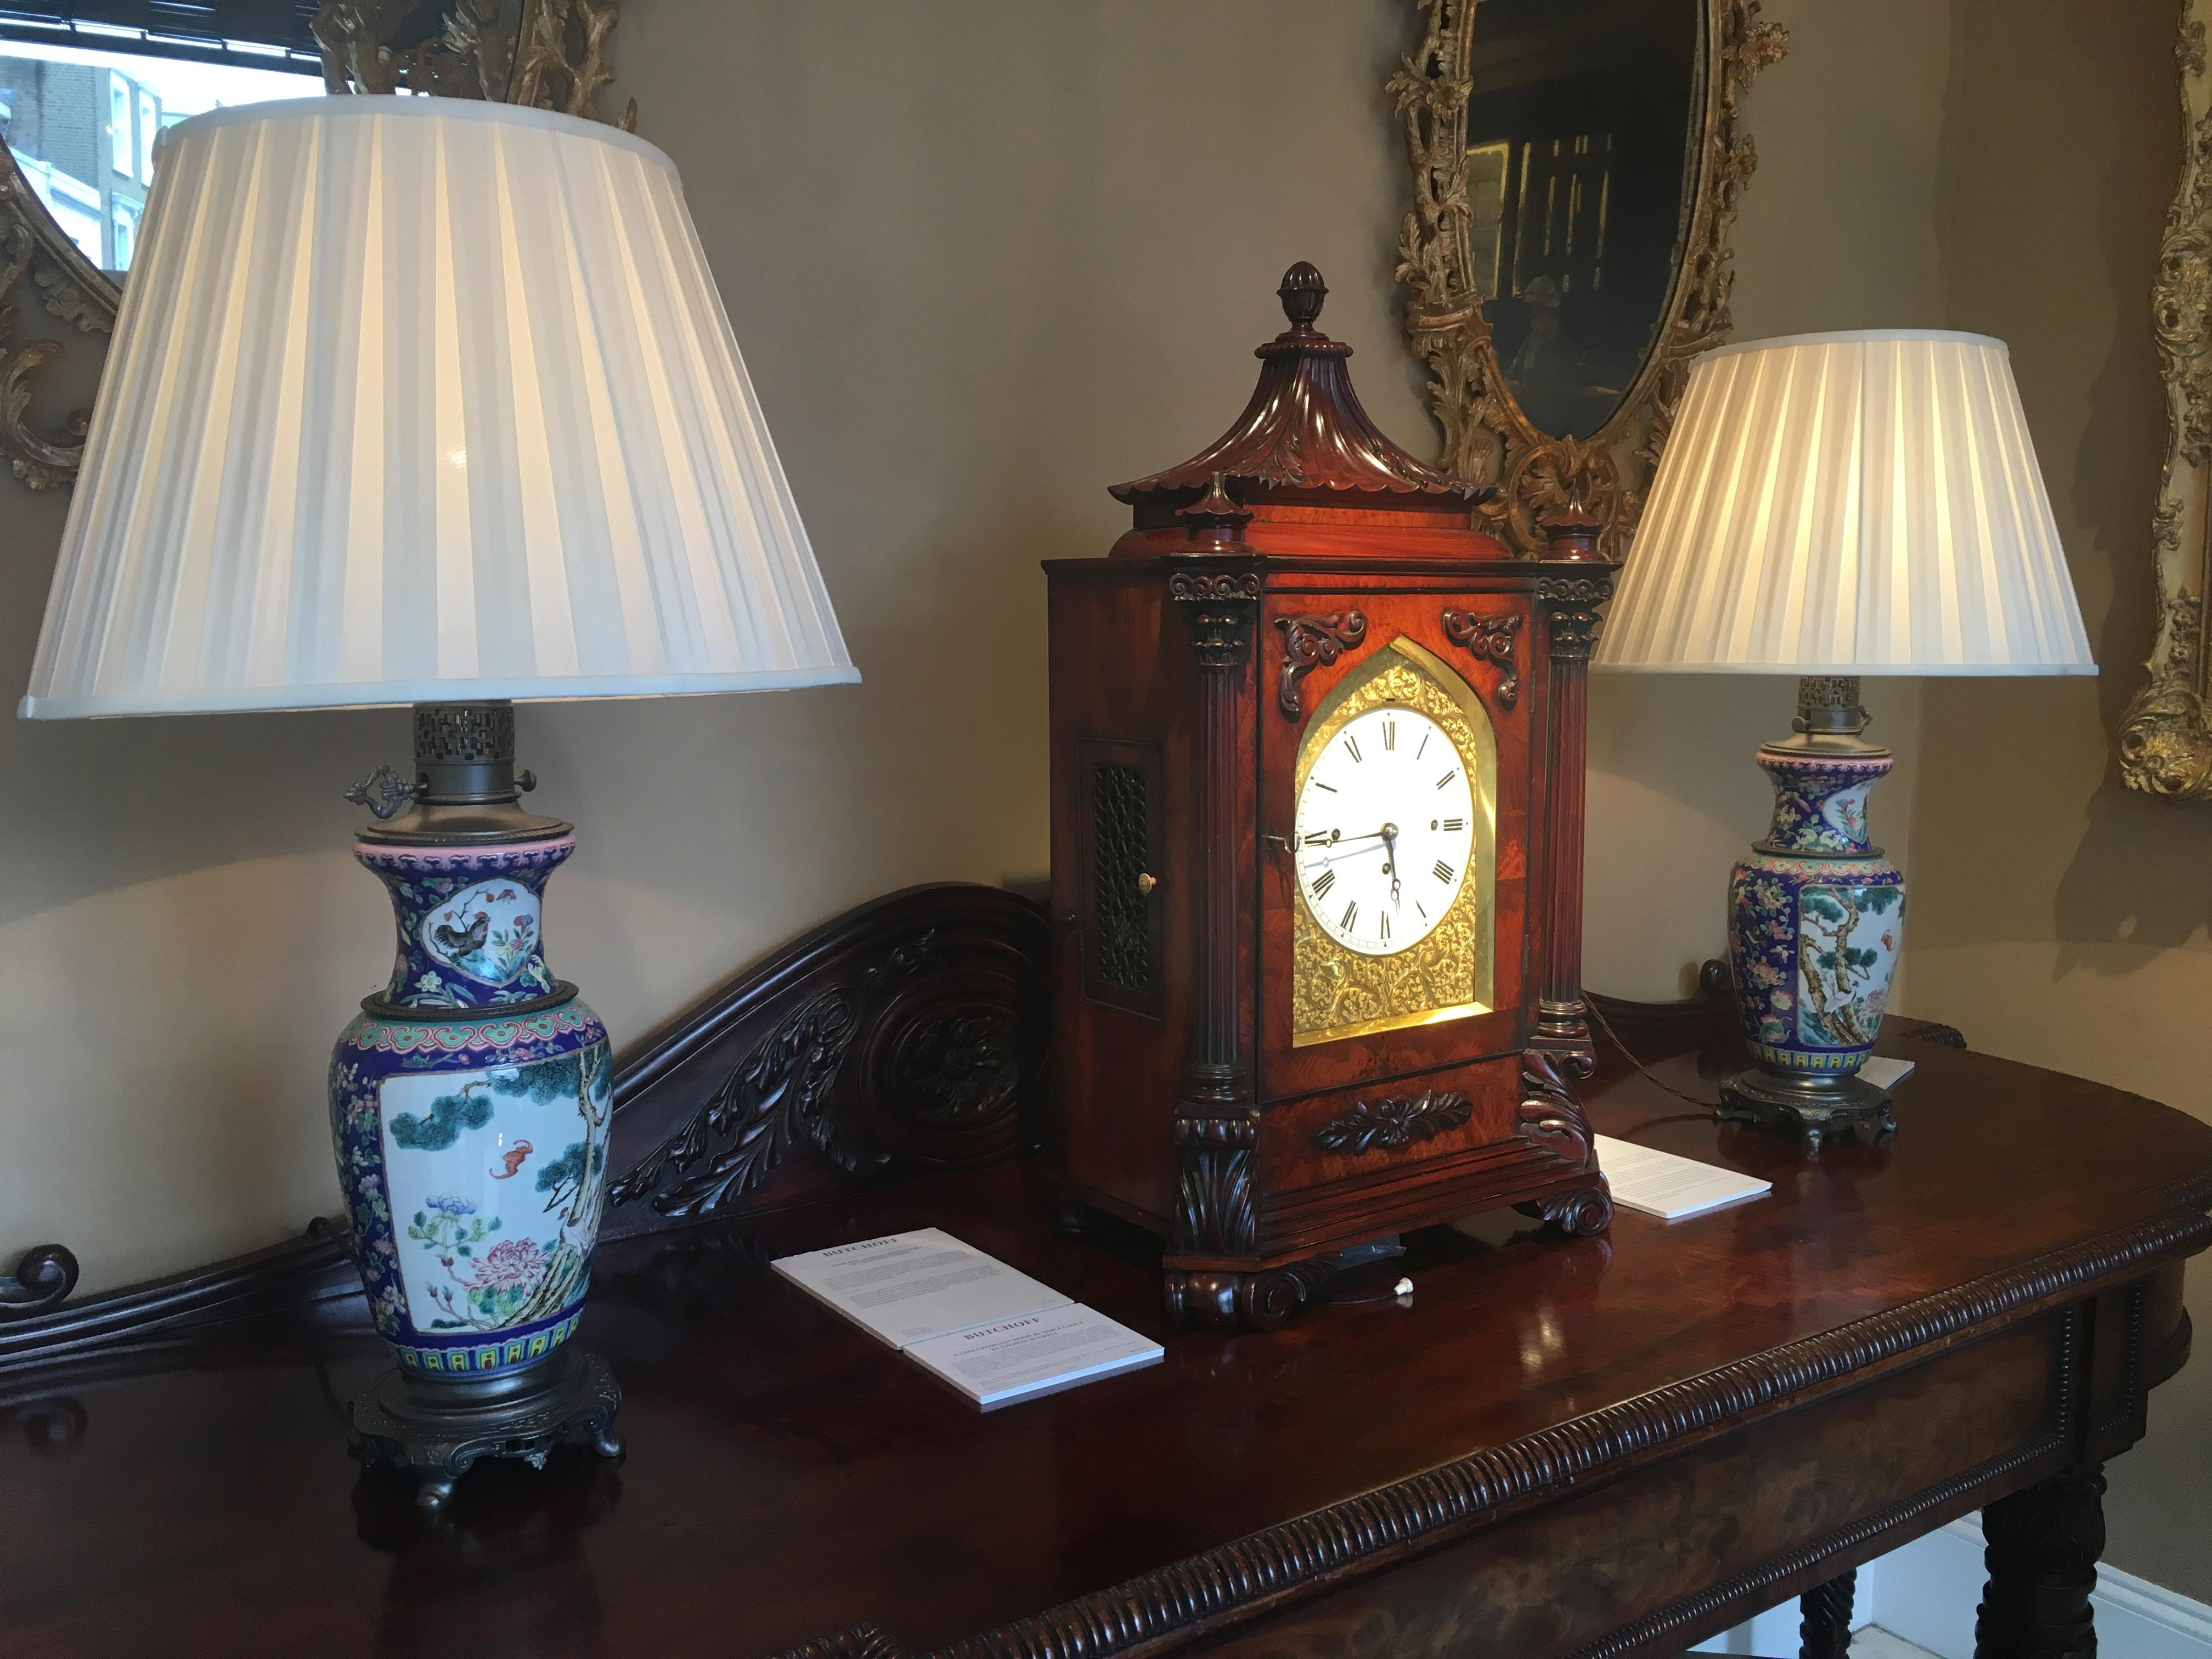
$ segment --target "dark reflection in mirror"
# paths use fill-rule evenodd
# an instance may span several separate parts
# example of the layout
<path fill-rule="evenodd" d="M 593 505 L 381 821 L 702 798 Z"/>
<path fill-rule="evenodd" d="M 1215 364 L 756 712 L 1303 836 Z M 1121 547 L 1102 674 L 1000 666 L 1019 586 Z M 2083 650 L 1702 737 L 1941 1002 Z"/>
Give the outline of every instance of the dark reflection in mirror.
<path fill-rule="evenodd" d="M 1480 0 L 1475 14 L 1468 127 L 1470 276 L 1482 294 L 1503 374 L 1528 419 L 1544 434 L 1587 438 L 1599 430 L 1626 398 L 1663 318 L 1692 183 L 1701 21 L 1698 0 Z"/>

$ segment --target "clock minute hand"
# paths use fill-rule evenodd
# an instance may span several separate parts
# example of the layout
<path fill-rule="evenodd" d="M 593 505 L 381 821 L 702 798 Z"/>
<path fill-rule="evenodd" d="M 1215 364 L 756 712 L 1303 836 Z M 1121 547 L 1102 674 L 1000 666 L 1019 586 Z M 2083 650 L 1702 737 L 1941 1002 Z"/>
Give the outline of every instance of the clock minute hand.
<path fill-rule="evenodd" d="M 1401 899 L 1401 884 L 1397 870 L 1398 861 L 1395 848 L 1398 830 L 1395 824 L 1386 823 L 1378 833 L 1384 843 L 1387 857 L 1386 872 L 1391 875 L 1390 891 L 1394 906 L 1399 903 Z"/>

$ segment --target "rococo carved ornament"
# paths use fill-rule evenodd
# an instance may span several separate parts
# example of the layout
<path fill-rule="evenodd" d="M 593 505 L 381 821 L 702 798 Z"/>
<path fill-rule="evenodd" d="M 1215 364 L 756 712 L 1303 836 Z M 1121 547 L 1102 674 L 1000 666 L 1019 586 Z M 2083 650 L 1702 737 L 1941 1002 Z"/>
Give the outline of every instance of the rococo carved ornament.
<path fill-rule="evenodd" d="M 1284 652 L 1278 695 L 1279 708 L 1285 717 L 1294 721 L 1304 717 L 1298 681 L 1310 669 L 1335 663 L 1343 650 L 1355 647 L 1364 638 L 1368 622 L 1362 612 L 1351 611 L 1323 616 L 1300 616 L 1276 618 L 1276 626 L 1284 632 Z"/>
<path fill-rule="evenodd" d="M 325 86 L 331 94 L 411 92 L 508 102 L 598 119 L 597 95 L 617 77 L 605 61 L 608 39 L 621 19 L 619 0 L 453 0 L 439 31 L 408 47 L 397 42 L 419 27 L 422 0 L 326 0 L 310 27 L 322 53 Z M 636 106 L 633 99 L 617 124 L 625 131 L 635 130 Z"/>
<path fill-rule="evenodd" d="M 0 146 L 0 447 L 15 477 L 36 490 L 70 483 L 79 468 L 90 410 L 72 410 L 61 418 L 59 433 L 29 412 L 43 368 L 66 349 L 63 340 L 49 335 L 18 335 L 26 309 L 37 309 L 82 333 L 112 331 L 121 295 L 114 283 L 97 270 L 55 222 L 4 146 Z"/>
<path fill-rule="evenodd" d="M 1510 712 L 1517 702 L 1518 676 L 1515 642 L 1523 618 L 1517 615 L 1491 617 L 1455 609 L 1443 610 L 1440 619 L 1445 635 L 1451 642 L 1465 648 L 1479 659 L 1493 664 L 1503 672 L 1494 698 L 1501 712 Z"/>
<path fill-rule="evenodd" d="M 453 0 L 437 27 L 422 39 L 426 0 L 326 0 L 309 27 L 322 52 L 325 82 L 332 93 L 409 91 L 503 101 L 597 118 L 597 97 L 615 77 L 605 59 L 609 38 L 619 21 L 621 0 Z M 0 453 L 17 479 L 35 490 L 71 483 L 80 466 L 90 410 L 33 412 L 45 370 L 66 349 L 63 339 L 29 331 L 23 319 L 40 311 L 82 333 L 112 333 L 122 296 L 117 283 L 88 259 L 55 222 L 3 146 L 0 146 Z M 634 100 L 618 120 L 623 131 L 635 129 Z"/>
<path fill-rule="evenodd" d="M 2168 446 L 2152 529 L 2157 605 L 2148 682 L 2137 691 L 2123 717 L 2119 737 L 2122 775 L 2128 787 L 2172 800 L 2212 799 L 2212 721 L 2203 648 L 2208 580 L 2212 580 L 2212 76 L 2207 72 L 2207 21 L 2212 0 L 2183 0 L 2177 55 L 2184 139 L 2179 180 L 2167 215 L 2152 295 L 2153 327 L 2165 385 L 2168 418 Z"/>
<path fill-rule="evenodd" d="M 1401 225 L 1396 274 L 1407 286 L 1407 328 L 1411 349 L 1430 368 L 1430 404 L 1443 433 L 1443 471 L 1498 491 L 1477 505 L 1477 522 L 1526 556 L 1545 549 L 1542 520 L 1576 495 L 1602 521 L 1601 550 L 1617 558 L 1642 509 L 1644 487 L 1669 430 L 1692 356 L 1727 338 L 1732 276 L 1729 238 L 1741 189 L 1757 165 L 1753 143 L 1741 130 L 1738 98 L 1757 72 L 1785 55 L 1789 36 L 1779 26 L 1758 21 L 1759 0 L 1703 0 L 1702 104 L 1676 246 L 1673 284 L 1655 337 L 1622 403 L 1587 440 L 1545 433 L 1533 425 L 1507 385 L 1474 270 L 1468 131 L 1478 0 L 1416 0 L 1426 15 L 1425 35 L 1385 85 L 1404 127 L 1414 200 Z"/>

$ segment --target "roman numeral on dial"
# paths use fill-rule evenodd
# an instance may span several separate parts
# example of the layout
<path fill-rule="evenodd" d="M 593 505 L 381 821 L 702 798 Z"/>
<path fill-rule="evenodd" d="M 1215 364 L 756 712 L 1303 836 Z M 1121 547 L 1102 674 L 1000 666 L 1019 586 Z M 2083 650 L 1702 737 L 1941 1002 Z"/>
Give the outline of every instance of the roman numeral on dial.
<path fill-rule="evenodd" d="M 1325 896 L 1335 881 L 1335 872 L 1332 870 L 1324 870 L 1314 882 L 1312 887 L 1313 896 L 1318 899 Z"/>
<path fill-rule="evenodd" d="M 1455 878 L 1456 873 L 1453 867 L 1439 859 L 1432 866 L 1432 873 L 1440 883 L 1449 884 Z"/>
<path fill-rule="evenodd" d="M 1467 826 L 1464 819 L 1454 817 L 1443 819 L 1441 827 L 1444 831 L 1455 833 L 1463 831 Z"/>
<path fill-rule="evenodd" d="M 1364 759 L 1355 738 L 1347 733 L 1344 740 L 1346 748 L 1350 753 L 1356 764 Z"/>
<path fill-rule="evenodd" d="M 1343 931 L 1348 933 L 1352 931 L 1358 910 L 1357 901 L 1349 902 L 1340 921 L 1340 928 Z"/>

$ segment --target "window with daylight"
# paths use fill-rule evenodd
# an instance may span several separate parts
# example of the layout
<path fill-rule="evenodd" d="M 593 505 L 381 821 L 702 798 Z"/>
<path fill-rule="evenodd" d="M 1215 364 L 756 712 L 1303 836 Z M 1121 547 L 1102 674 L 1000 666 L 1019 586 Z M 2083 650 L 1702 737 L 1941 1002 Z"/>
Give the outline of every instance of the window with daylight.
<path fill-rule="evenodd" d="M 119 75 L 111 72 L 107 77 L 109 99 L 108 127 L 112 165 L 115 171 L 126 174 L 132 173 L 135 151 L 132 138 L 129 83 Z"/>
<path fill-rule="evenodd" d="M 169 56 L 24 39 L 0 24 L 0 100 L 11 109 L 5 139 L 25 177 L 58 223 L 94 262 L 113 272 L 127 269 L 135 249 L 161 132 L 170 124 L 218 106 L 321 95 L 324 82 L 308 59 L 275 52 L 264 69 L 228 62 L 192 62 Z"/>

